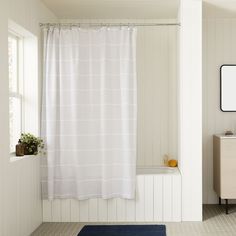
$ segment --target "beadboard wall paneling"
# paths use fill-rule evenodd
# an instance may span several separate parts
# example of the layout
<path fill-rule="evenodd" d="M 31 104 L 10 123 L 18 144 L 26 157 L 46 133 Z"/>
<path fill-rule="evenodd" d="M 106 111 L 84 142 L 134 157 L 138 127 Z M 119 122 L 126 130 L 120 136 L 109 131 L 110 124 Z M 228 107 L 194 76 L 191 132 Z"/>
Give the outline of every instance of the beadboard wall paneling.
<path fill-rule="evenodd" d="M 137 44 L 137 68 L 138 90 L 138 150 L 138 157 L 137 162 L 138 166 L 158 166 L 163 165 L 163 157 L 166 153 L 177 159 L 177 131 L 178 127 L 177 100 L 177 26 L 170 26 L 166 27 L 162 26 L 160 27 L 138 27 Z"/>
<path fill-rule="evenodd" d="M 5 197 L 4 206 L 4 234 L 1 235 L 18 235 L 23 236 L 28 235 L 32 232 L 41 224 L 42 220 L 42 213 L 40 177 L 40 157 L 27 157 L 23 159 L 11 162 L 11 168 L 8 169 L 8 177 L 7 184 L 4 189 L 5 195 L 7 192 L 7 202 Z"/>
<path fill-rule="evenodd" d="M 203 193 L 204 203 L 208 204 L 217 203 L 218 201 L 217 197 L 213 189 L 213 134 L 223 133 L 227 130 L 231 130 L 236 133 L 236 113 L 232 113 L 222 112 L 220 109 L 220 66 L 223 64 L 236 64 L 236 19 L 205 19 L 203 22 Z"/>
<path fill-rule="evenodd" d="M 42 208 L 40 187 L 39 158 L 32 157 L 10 162 L 9 145 L 9 96 L 8 92 L 9 88 L 8 81 L 8 20 L 10 19 L 27 30 L 38 37 L 39 47 L 40 50 L 40 46 L 41 35 L 40 33 L 39 22 L 52 20 L 56 18 L 43 4 L 40 0 L 1 0 L 0 9 L 0 49 L 1 53 L 0 62 L 0 105 L 1 109 L 0 122 L 1 137 L 0 138 L 0 208 L 0 236 L 25 236 L 30 235 L 30 233 L 42 223 Z M 38 68 L 39 74 L 38 78 L 40 78 L 41 62 L 40 64 L 41 54 L 39 49 L 39 59 Z M 34 128 L 38 130 L 39 117 L 32 117 L 36 124 Z M 34 104 L 36 107 L 38 104 Z"/>
<path fill-rule="evenodd" d="M 72 199 L 59 200 L 59 199 L 51 201 L 47 200 L 43 200 L 43 221 L 46 222 L 177 222 L 181 221 L 181 178 L 180 174 L 171 175 L 170 174 L 158 175 L 138 175 L 136 185 L 136 199 L 130 200 L 118 199 L 120 198 L 106 200 L 100 199 L 92 199 L 80 201 Z"/>

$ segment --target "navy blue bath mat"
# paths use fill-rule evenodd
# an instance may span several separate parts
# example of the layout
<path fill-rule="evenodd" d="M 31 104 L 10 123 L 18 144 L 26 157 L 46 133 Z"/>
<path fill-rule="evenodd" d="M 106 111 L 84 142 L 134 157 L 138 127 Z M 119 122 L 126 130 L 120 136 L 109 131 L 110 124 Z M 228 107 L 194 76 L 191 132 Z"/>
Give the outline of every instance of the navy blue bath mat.
<path fill-rule="evenodd" d="M 166 236 L 166 227 L 163 225 L 92 225 L 90 226 L 84 226 L 78 235 L 79 236 Z"/>

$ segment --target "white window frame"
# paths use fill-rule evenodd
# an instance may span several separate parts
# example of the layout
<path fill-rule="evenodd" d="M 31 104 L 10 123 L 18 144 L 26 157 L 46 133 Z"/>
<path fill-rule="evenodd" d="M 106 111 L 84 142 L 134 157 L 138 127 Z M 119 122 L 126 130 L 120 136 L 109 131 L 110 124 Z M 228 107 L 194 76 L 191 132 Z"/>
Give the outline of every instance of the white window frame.
<path fill-rule="evenodd" d="M 10 87 L 9 90 L 9 101 L 11 97 L 12 98 L 19 99 L 20 105 L 20 133 L 23 133 L 24 131 L 24 76 L 23 71 L 24 64 L 23 45 L 23 37 L 20 35 L 10 30 L 9 30 L 8 34 L 8 38 L 12 38 L 16 40 L 17 44 L 17 69 L 16 73 L 17 87 L 15 92 L 10 91 Z M 9 146 L 10 151 L 10 155 L 11 154 L 15 153 L 15 150 L 11 150 L 11 144 L 12 146 L 11 142 Z M 14 145 L 18 144 L 16 143 L 17 144 L 12 144 Z"/>
<path fill-rule="evenodd" d="M 38 35 L 33 32 L 29 31 L 17 23 L 9 19 L 8 22 L 8 33 L 18 38 L 20 43 L 19 44 L 19 55 L 20 57 L 18 61 L 20 61 L 18 74 L 20 83 L 19 84 L 19 93 L 9 93 L 9 99 L 10 96 L 20 98 L 21 96 L 21 132 L 26 133 L 31 133 L 35 135 L 35 136 L 39 136 L 40 126 L 40 97 L 39 92 L 40 92 L 39 69 L 39 56 L 38 52 L 39 50 Z M 10 154 L 10 162 L 14 162 L 28 158 L 33 156 L 16 157 L 15 152 Z"/>

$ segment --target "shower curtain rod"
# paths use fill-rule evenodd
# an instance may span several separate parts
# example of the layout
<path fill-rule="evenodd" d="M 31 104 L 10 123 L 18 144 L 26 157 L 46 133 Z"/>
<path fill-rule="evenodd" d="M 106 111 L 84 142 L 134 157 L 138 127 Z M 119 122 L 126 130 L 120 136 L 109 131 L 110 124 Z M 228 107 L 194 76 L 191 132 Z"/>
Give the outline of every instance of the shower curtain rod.
<path fill-rule="evenodd" d="M 83 26 L 85 25 L 97 27 L 95 26 L 181 26 L 181 24 L 179 23 L 113 23 L 88 23 L 84 22 L 86 23 L 41 23 L 39 24 L 41 28 L 42 27 L 56 26 L 60 27 L 67 26 L 71 27 L 75 26 Z"/>

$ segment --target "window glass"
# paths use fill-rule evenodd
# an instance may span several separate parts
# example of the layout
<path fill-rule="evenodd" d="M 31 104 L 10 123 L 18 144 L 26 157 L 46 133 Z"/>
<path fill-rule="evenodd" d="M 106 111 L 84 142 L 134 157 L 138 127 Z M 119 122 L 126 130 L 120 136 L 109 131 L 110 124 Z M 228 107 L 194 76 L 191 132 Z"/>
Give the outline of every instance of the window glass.
<path fill-rule="evenodd" d="M 17 79 L 18 75 L 17 76 L 18 72 L 18 42 L 17 38 L 11 36 L 11 37 L 8 38 L 8 43 L 9 67 L 9 88 L 10 92 L 17 92 L 18 88 L 18 83 Z"/>
<path fill-rule="evenodd" d="M 17 36 L 9 35 L 8 40 L 8 47 L 9 69 L 9 123 L 10 145 L 10 153 L 15 152 L 15 146 L 18 142 L 18 140 L 20 137 L 22 130 L 22 96 L 20 92 L 20 86 L 19 86 L 22 81 L 20 81 L 19 70 L 19 68 L 18 68 L 20 64 L 19 59 L 20 59 L 19 54 L 19 43 L 20 39 Z"/>
<path fill-rule="evenodd" d="M 9 110 L 10 128 L 10 152 L 14 152 L 15 150 L 15 146 L 17 143 L 21 133 L 21 102 L 19 98 L 11 97 L 9 99 Z"/>

